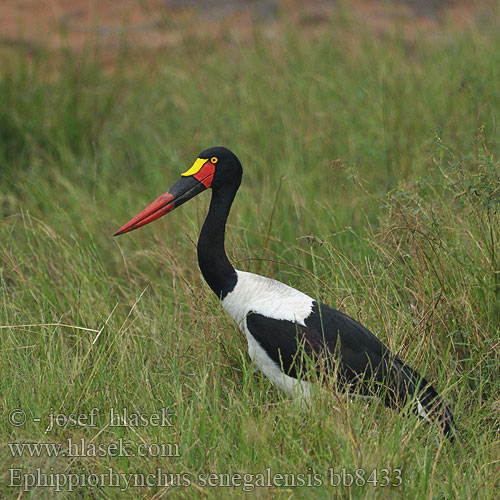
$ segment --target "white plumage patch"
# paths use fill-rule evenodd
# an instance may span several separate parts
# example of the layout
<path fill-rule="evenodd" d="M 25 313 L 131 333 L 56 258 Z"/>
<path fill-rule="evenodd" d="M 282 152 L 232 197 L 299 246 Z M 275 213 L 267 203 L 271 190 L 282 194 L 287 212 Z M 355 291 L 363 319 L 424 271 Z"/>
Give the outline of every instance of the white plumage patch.
<path fill-rule="evenodd" d="M 250 311 L 271 318 L 296 322 L 304 326 L 305 319 L 310 315 L 313 305 L 313 299 L 301 292 L 287 285 L 272 279 L 243 271 L 237 271 L 237 282 L 234 289 L 223 298 L 222 305 L 239 326 Z"/>
<path fill-rule="evenodd" d="M 257 367 L 269 378 L 272 383 L 290 395 L 300 397 L 308 401 L 310 397 L 311 384 L 307 382 L 298 380 L 283 373 L 280 366 L 274 361 L 270 357 L 250 333 L 246 324 L 246 317 L 251 311 L 269 318 L 291 321 L 305 326 L 305 320 L 311 313 L 314 302 L 312 298 L 293 288 L 275 280 L 251 273 L 236 270 L 237 276 L 237 282 L 235 288 L 222 300 L 222 305 L 238 325 L 247 338 L 249 355 Z"/>
<path fill-rule="evenodd" d="M 418 416 L 419 416 L 428 420 L 429 420 L 428 415 L 424 409 L 418 398 L 416 398 L 417 406 L 417 412 Z"/>

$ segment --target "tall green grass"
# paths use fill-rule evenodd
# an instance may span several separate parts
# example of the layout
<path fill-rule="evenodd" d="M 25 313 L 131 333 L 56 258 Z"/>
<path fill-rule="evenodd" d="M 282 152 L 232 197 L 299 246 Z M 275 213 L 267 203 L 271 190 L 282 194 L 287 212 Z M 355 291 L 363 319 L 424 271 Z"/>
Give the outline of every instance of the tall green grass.
<path fill-rule="evenodd" d="M 0 210 L 0 286 L 0 404 L 5 417 L 14 407 L 25 410 L 28 422 L 16 428 L 1 418 L 1 498 L 19 498 L 20 488 L 8 488 L 9 468 L 66 472 L 153 472 L 158 466 L 168 472 L 205 473 L 265 472 L 321 473 L 326 483 L 316 487 L 255 489 L 256 498 L 496 498 L 499 486 L 500 261 L 499 198 L 500 37 L 493 21 L 479 30 L 417 35 L 411 42 L 405 34 L 376 35 L 354 21 L 342 18 L 316 37 L 290 25 L 272 38 L 257 28 L 250 42 L 241 42 L 228 29 L 218 43 L 187 38 L 179 46 L 154 54 L 125 52 L 111 72 L 98 65 L 98 54 L 38 54 L 30 62 L 22 51 L 11 53 L 0 69 Z M 235 151 L 244 165 L 244 179 L 229 220 L 227 250 L 236 267 L 275 277 L 352 315 L 373 330 L 382 341 L 435 384 L 453 408 L 460 436 L 456 445 L 436 441 L 437 430 L 386 409 L 380 403 L 318 397 L 307 411 L 275 390 L 247 359 L 245 342 L 201 278 L 196 265 L 195 243 L 208 203 L 208 193 L 148 227 L 115 240 L 110 235 L 175 181 L 203 148 L 222 144 Z M 69 438 L 99 442 L 178 443 L 180 457 L 12 457 L 7 442 L 64 442 Z M 196 487 L 79 489 L 60 493 L 60 498 L 244 498 L 243 488 Z M 326 484 L 327 469 L 402 469 L 401 487 L 331 487 Z M 112 406 L 150 414 L 165 406 L 173 412 L 173 427 L 111 428 L 104 416 Z M 96 406 L 100 412 L 98 428 L 67 426 L 45 432 L 49 412 L 84 414 Z M 51 498 L 54 489 L 37 487 L 20 498 Z"/>

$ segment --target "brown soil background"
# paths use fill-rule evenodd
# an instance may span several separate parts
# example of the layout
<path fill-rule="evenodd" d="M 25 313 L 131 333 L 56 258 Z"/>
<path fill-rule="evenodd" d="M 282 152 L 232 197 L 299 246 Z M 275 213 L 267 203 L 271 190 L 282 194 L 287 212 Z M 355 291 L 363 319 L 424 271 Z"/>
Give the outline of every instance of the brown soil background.
<path fill-rule="evenodd" d="M 78 52 L 84 48 L 97 44 L 104 49 L 104 60 L 112 61 L 118 48 L 125 38 L 128 45 L 143 52 L 174 46 L 188 36 L 217 37 L 223 29 L 243 38 L 250 35 L 256 23 L 271 31 L 279 29 L 283 22 L 298 26 L 302 29 L 320 33 L 332 16 L 342 9 L 357 18 L 377 32 L 404 28 L 405 36 L 412 37 L 415 33 L 424 31 L 431 33 L 451 28 L 465 29 L 470 25 L 481 26 L 481 20 L 496 3 L 489 0 L 395 0 L 391 1 L 375 0 L 330 1 L 324 0 L 301 1 L 291 0 L 119 0 L 4 0 L 0 5 L 0 53 L 19 46 L 27 47 L 31 52 L 40 49 L 49 51 L 67 47 Z"/>

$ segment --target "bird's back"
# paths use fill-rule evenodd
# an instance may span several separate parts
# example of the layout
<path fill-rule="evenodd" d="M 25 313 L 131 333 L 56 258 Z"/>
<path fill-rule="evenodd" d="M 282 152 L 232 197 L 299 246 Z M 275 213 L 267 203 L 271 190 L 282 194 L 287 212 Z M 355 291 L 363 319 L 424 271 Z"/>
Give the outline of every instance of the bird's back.
<path fill-rule="evenodd" d="M 300 393 L 308 397 L 310 390 L 309 382 L 303 379 L 305 369 L 303 353 L 317 362 L 318 371 L 334 368 L 341 384 L 351 388 L 364 395 L 381 395 L 386 405 L 401 408 L 409 398 L 415 397 L 415 413 L 423 419 L 433 412 L 442 423 L 446 433 L 450 434 L 453 423 L 451 413 L 432 386 L 386 347 L 371 331 L 349 316 L 325 304 L 319 303 L 305 294 L 278 281 L 247 272 L 237 271 L 237 282 L 235 287 L 222 301 L 223 306 L 236 322 L 247 338 L 249 354 L 256 364 L 273 383 L 293 396 L 298 388 Z"/>
<path fill-rule="evenodd" d="M 255 312 L 274 319 L 292 321 L 303 325 L 312 310 L 314 300 L 305 294 L 291 287 L 273 279 L 247 272 L 237 270 L 237 282 L 233 290 L 226 295 L 222 302 L 223 307 L 240 327 L 242 322 L 250 312 Z"/>

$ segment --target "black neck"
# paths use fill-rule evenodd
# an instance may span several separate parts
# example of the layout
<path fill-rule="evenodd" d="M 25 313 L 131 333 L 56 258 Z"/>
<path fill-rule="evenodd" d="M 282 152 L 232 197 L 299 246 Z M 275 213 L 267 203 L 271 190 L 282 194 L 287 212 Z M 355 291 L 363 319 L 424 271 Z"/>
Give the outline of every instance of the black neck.
<path fill-rule="evenodd" d="M 237 279 L 235 270 L 229 261 L 224 248 L 225 230 L 226 223 L 232 203 L 236 194 L 238 186 L 224 185 L 226 186 L 213 190 L 210 207 L 202 228 L 198 242 L 197 249 L 199 266 L 205 280 L 212 290 L 221 300 L 233 289 L 236 284 Z"/>

